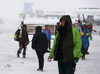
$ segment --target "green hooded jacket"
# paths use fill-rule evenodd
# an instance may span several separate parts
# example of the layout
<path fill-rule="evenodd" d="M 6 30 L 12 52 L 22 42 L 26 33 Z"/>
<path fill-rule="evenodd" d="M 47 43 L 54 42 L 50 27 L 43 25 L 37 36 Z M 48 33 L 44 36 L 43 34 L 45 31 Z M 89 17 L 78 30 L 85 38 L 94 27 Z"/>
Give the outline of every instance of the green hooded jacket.
<path fill-rule="evenodd" d="M 76 58 L 80 59 L 82 55 L 81 51 L 80 51 L 82 44 L 81 40 L 80 35 L 76 28 L 72 27 L 71 26 L 72 23 L 70 18 L 68 17 L 70 16 L 63 16 L 60 20 L 61 22 L 61 19 L 65 19 L 63 20 L 67 21 L 68 25 L 69 24 L 71 25 L 67 27 L 67 30 L 70 31 L 71 30 L 73 37 L 73 45 L 74 43 L 73 52 L 73 57 Z M 54 40 L 54 44 L 49 56 L 53 58 L 55 58 L 55 51 L 56 53 L 55 48 L 57 43 L 56 42 L 57 39 L 59 35 L 59 31 L 58 30 L 56 36 Z M 64 59 L 66 59 L 66 52 L 64 52 L 65 56 Z M 68 36 L 71 34 L 69 32 L 69 35 Z M 66 62 L 66 61 L 67 60 L 63 61 Z M 67 37 L 67 38 L 68 38 L 69 37 Z M 66 44 L 65 43 L 65 45 L 66 45 Z"/>

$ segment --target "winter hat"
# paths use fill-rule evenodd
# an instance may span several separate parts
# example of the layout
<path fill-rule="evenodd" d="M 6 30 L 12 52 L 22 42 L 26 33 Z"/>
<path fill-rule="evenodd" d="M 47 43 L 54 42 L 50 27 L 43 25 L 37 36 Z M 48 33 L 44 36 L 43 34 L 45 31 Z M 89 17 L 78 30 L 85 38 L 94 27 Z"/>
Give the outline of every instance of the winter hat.
<path fill-rule="evenodd" d="M 82 22 L 82 26 L 86 26 L 86 23 L 84 22 Z"/>

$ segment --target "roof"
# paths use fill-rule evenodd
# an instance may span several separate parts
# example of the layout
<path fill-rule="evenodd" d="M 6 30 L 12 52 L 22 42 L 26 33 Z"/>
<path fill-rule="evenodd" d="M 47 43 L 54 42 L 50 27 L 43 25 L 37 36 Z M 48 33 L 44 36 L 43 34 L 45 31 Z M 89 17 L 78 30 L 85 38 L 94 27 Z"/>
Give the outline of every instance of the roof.
<path fill-rule="evenodd" d="M 56 25 L 57 22 L 59 22 L 59 19 L 38 19 L 28 18 L 30 19 L 25 19 L 24 22 L 24 24 L 29 24 L 42 25 Z"/>

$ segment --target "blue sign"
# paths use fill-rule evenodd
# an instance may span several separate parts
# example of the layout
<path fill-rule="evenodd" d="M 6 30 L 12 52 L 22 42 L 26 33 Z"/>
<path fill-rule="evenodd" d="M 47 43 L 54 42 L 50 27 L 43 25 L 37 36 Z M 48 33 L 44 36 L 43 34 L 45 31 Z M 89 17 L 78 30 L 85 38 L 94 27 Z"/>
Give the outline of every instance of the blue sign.
<path fill-rule="evenodd" d="M 24 3 L 24 11 L 26 14 L 30 14 L 32 11 L 32 3 Z"/>

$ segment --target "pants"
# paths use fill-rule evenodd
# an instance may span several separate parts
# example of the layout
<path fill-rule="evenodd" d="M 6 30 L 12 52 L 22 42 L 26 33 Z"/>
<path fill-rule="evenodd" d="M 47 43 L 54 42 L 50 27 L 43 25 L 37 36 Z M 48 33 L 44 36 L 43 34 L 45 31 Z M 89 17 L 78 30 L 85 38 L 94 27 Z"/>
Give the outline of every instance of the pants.
<path fill-rule="evenodd" d="M 43 69 L 44 65 L 44 53 L 40 52 L 36 52 L 38 59 L 39 65 L 39 69 Z"/>
<path fill-rule="evenodd" d="M 20 40 L 19 41 L 19 50 L 16 52 L 20 54 L 23 48 L 23 55 L 26 55 L 26 46 L 24 42 Z M 25 40 L 25 42 L 26 42 L 26 41 Z"/>
<path fill-rule="evenodd" d="M 90 39 L 92 39 L 92 35 L 90 35 Z"/>
<path fill-rule="evenodd" d="M 92 30 L 91 32 L 90 39 L 92 39 Z"/>
<path fill-rule="evenodd" d="M 85 55 L 88 49 L 88 47 L 86 48 L 84 48 L 83 44 L 81 50 L 81 51 L 83 55 L 82 57 L 85 57 Z"/>
<path fill-rule="evenodd" d="M 74 62 L 63 63 L 63 59 L 59 58 L 58 61 L 59 74 L 74 74 L 76 65 L 76 63 Z"/>
<path fill-rule="evenodd" d="M 23 55 L 26 55 L 26 47 L 24 47 L 23 50 Z M 21 46 L 18 51 L 16 52 L 20 54 L 22 49 L 21 50 Z"/>
<path fill-rule="evenodd" d="M 51 42 L 52 41 L 48 40 L 48 48 L 51 49 Z"/>
<path fill-rule="evenodd" d="M 89 46 L 86 48 L 86 52 L 88 52 Z"/>

